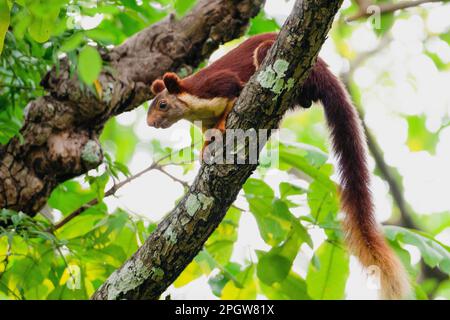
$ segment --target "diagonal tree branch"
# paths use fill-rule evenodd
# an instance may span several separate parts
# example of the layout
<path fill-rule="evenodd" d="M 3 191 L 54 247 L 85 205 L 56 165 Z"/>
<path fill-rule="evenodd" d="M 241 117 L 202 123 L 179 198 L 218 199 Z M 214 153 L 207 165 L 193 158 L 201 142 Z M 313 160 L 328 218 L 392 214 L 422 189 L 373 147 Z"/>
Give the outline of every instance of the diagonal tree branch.
<path fill-rule="evenodd" d="M 98 139 L 104 125 L 109 118 L 137 107 L 152 97 L 149 89 L 151 82 L 169 70 L 188 73 L 207 57 L 221 44 L 242 35 L 250 19 L 256 15 L 264 4 L 264 0 L 199 0 L 193 10 L 181 20 L 177 20 L 172 16 L 140 32 L 120 46 L 107 52 L 101 52 L 103 59 L 108 66 L 98 79 L 102 89 L 101 97 L 81 86 L 77 78 L 70 76 L 68 59 L 63 59 L 60 64 L 59 72 L 55 69 L 48 73 L 42 82 L 49 95 L 30 102 L 26 109 L 26 120 L 21 131 L 23 142 L 16 138 L 11 140 L 6 146 L 0 146 L 0 208 L 6 208 L 34 215 L 44 206 L 51 192 L 58 184 L 95 168 L 102 162 L 102 151 Z"/>
<path fill-rule="evenodd" d="M 203 164 L 197 177 L 190 189 L 173 211 L 163 220 L 142 247 L 98 289 L 92 298 L 101 300 L 108 299 L 157 299 L 177 277 L 199 252 L 210 235 L 222 220 L 225 214 L 236 198 L 244 183 L 258 165 L 220 164 L 211 165 Z M 316 0 L 306 1 L 298 0 L 289 18 L 261 68 L 260 74 L 276 63 L 289 64 L 283 80 L 287 83 L 289 79 L 297 88 L 305 81 L 331 26 L 333 19 L 343 1 Z M 281 95 L 261 86 L 256 74 L 245 87 L 234 109 L 227 119 L 227 129 L 273 129 L 278 127 L 279 121 L 294 100 L 296 90 L 287 87 Z"/>

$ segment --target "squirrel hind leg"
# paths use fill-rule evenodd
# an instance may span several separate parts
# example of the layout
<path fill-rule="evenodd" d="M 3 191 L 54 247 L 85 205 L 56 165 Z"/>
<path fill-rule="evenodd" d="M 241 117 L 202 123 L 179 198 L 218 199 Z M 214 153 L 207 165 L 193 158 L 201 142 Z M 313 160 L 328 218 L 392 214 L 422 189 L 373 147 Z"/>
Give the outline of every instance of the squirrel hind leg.
<path fill-rule="evenodd" d="M 215 126 L 216 129 L 220 130 L 222 134 L 224 134 L 226 130 L 226 121 L 229 114 L 232 110 L 237 100 L 237 98 L 235 98 L 230 101 L 222 114 L 219 119 Z"/>
<path fill-rule="evenodd" d="M 236 97 L 235 99 L 231 100 L 224 111 L 215 125 L 213 129 L 219 130 L 223 136 L 224 133 L 225 135 L 226 129 L 226 121 L 229 114 L 232 110 L 234 106 L 237 99 Z M 202 148 L 199 156 L 200 162 L 203 162 L 205 154 L 206 149 L 212 141 L 205 141 Z"/>

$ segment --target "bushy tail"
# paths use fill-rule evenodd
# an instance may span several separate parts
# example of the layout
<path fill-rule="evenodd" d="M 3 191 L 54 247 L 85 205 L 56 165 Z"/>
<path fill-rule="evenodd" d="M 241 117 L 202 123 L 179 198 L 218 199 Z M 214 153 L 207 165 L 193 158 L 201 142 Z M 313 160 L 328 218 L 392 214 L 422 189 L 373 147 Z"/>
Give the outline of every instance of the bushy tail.
<path fill-rule="evenodd" d="M 341 205 L 346 215 L 344 227 L 349 248 L 354 255 L 358 257 L 364 267 L 375 266 L 380 273 L 382 299 L 399 299 L 407 297 L 410 287 L 407 275 L 401 263 L 386 242 L 379 228 L 374 216 L 374 207 L 371 193 L 369 188 L 370 176 L 366 159 L 367 150 L 365 138 L 358 115 L 341 81 L 331 73 L 324 61 L 319 59 L 303 89 L 304 93 L 312 100 L 321 100 L 324 107 L 327 120 L 332 136 L 334 151 L 338 159 L 341 178 Z"/>

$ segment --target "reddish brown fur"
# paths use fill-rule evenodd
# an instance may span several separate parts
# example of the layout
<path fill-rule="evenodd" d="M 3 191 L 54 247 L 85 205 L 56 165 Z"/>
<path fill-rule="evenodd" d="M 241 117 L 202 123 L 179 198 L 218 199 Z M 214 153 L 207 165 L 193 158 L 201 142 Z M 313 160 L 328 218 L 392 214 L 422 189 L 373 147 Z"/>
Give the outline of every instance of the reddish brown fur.
<path fill-rule="evenodd" d="M 156 95 L 160 93 L 165 89 L 165 85 L 163 81 L 159 79 L 154 81 L 151 87 L 151 90 L 154 95 Z"/>
<path fill-rule="evenodd" d="M 263 42 L 257 47 L 257 48 L 254 54 L 254 63 L 258 69 L 260 65 L 261 65 L 266 56 L 268 52 L 274 44 L 275 40 L 267 40 Z"/>
<path fill-rule="evenodd" d="M 409 290 L 409 283 L 402 265 L 387 244 L 375 221 L 373 201 L 369 187 L 370 175 L 366 161 L 366 144 L 364 134 L 357 114 L 341 81 L 330 72 L 325 62 L 319 58 L 309 77 L 301 89 L 297 104 L 308 108 L 312 101 L 321 101 L 324 107 L 328 124 L 331 130 L 334 150 L 339 160 L 339 168 L 341 175 L 342 194 L 341 199 L 343 209 L 347 214 L 344 223 L 348 243 L 352 253 L 356 255 L 365 267 L 376 266 L 380 270 L 383 298 L 400 298 L 405 297 Z M 243 86 L 260 66 L 276 38 L 276 33 L 254 36 L 214 63 L 186 79 L 180 80 L 173 74 L 165 74 L 164 83 L 170 94 L 176 95 L 184 91 L 201 99 L 212 99 L 216 97 L 224 97 L 233 100 L 238 97 Z M 223 127 L 226 119 L 228 108 L 218 120 L 216 127 Z M 154 84 L 155 91 L 161 89 L 161 81 Z M 153 104 L 159 104 L 158 96 Z M 165 94 L 166 98 L 173 96 Z"/>
<path fill-rule="evenodd" d="M 195 74 L 181 80 L 174 73 L 166 73 L 163 78 L 163 82 L 157 79 L 151 87 L 155 89 L 152 93 L 157 94 L 164 90 L 162 84 L 171 93 L 187 92 L 200 98 L 205 99 L 210 99 L 216 97 L 224 97 L 233 98 L 238 97 L 243 86 L 257 70 L 254 64 L 254 57 L 256 49 L 263 43 L 264 46 L 258 55 L 259 64 L 263 60 L 273 42 L 277 36 L 274 32 L 255 36 L 247 40 L 218 60 Z"/>
<path fill-rule="evenodd" d="M 369 188 L 370 178 L 370 173 L 367 166 L 367 160 L 366 143 L 359 117 L 341 81 L 330 72 L 325 62 L 319 59 L 302 89 L 305 98 L 315 101 L 320 100 L 324 106 L 326 116 L 331 132 L 334 150 L 339 160 L 339 170 L 341 174 L 341 204 L 343 209 L 347 214 L 344 223 L 348 243 L 351 250 L 365 267 L 374 266 L 378 267 L 380 271 L 382 290 L 382 297 L 390 299 L 406 297 L 409 291 L 409 282 L 403 266 L 387 244 L 375 220 L 373 199 Z"/>
<path fill-rule="evenodd" d="M 236 74 L 228 70 L 224 70 L 216 73 L 211 73 L 207 79 L 208 83 L 214 83 L 214 86 L 206 86 L 206 82 L 202 84 L 205 85 L 205 89 L 201 95 L 193 94 L 191 90 L 191 85 L 194 81 L 190 83 L 185 80 L 174 80 L 176 75 L 170 74 L 169 79 L 166 73 L 164 77 L 165 86 L 170 93 L 175 94 L 179 94 L 183 92 L 187 92 L 199 98 L 206 99 L 212 99 L 217 97 L 221 97 L 233 99 L 239 95 L 244 85 Z"/>
<path fill-rule="evenodd" d="M 175 94 L 180 94 L 180 93 L 188 91 L 188 88 L 184 88 L 181 84 L 181 81 L 179 77 L 174 73 L 166 73 L 163 78 L 163 81 L 165 86 L 170 93 Z"/>
<path fill-rule="evenodd" d="M 232 50 L 223 57 L 205 68 L 201 70 L 194 75 L 182 80 L 182 85 L 189 93 L 201 98 L 208 99 L 217 95 L 224 97 L 230 97 L 227 81 L 223 81 L 218 85 L 210 79 L 220 79 L 226 69 L 227 72 L 225 76 L 231 80 L 230 73 L 235 75 L 234 81 L 239 79 L 239 86 L 242 87 L 241 83 L 245 84 L 255 72 L 256 68 L 253 62 L 254 53 L 257 47 L 262 43 L 268 40 L 273 40 L 277 37 L 275 33 L 256 35 L 244 42 L 236 48 Z M 240 90 L 234 93 L 234 97 L 239 96 Z"/>

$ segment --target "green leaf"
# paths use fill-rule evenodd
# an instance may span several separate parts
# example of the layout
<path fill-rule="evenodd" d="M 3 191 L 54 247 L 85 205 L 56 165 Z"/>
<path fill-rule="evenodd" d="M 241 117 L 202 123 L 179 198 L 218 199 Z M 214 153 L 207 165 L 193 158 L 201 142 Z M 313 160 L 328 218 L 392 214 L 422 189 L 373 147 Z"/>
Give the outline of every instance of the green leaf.
<path fill-rule="evenodd" d="M 131 36 L 143 29 L 145 26 L 144 22 L 142 21 L 140 16 L 136 15 L 135 15 L 130 11 L 129 11 L 124 13 L 124 12 L 119 13 L 116 17 L 120 22 L 123 28 L 124 29 L 122 29 L 126 36 L 130 37 Z"/>
<path fill-rule="evenodd" d="M 96 194 L 93 190 L 89 189 L 84 189 L 78 182 L 74 181 L 67 181 L 56 188 L 52 193 L 48 201 L 49 205 L 53 208 L 60 210 L 64 216 L 74 211 L 91 200 L 95 198 Z"/>
<path fill-rule="evenodd" d="M 320 170 L 325 164 L 328 158 L 327 155 L 318 149 L 310 146 L 298 144 L 280 144 L 280 160 L 282 164 L 298 169 L 315 180 L 321 183 L 326 187 L 332 189 L 335 187 L 329 176 L 329 172 L 325 172 Z"/>
<path fill-rule="evenodd" d="M 435 296 L 439 298 L 444 298 L 448 300 L 450 300 L 450 280 L 446 280 L 440 284 L 436 291 Z"/>
<path fill-rule="evenodd" d="M 311 215 L 313 218 L 315 223 L 320 224 L 334 221 L 337 214 L 339 210 L 339 200 L 336 191 L 336 189 L 326 188 L 319 181 L 315 181 L 310 184 L 308 195 L 308 204 L 311 211 Z"/>
<path fill-rule="evenodd" d="M 81 51 L 79 55 L 78 62 L 78 74 L 81 80 L 90 86 L 97 79 L 102 69 L 102 60 L 97 50 L 89 46 L 85 46 Z"/>
<path fill-rule="evenodd" d="M 438 70 L 443 71 L 444 71 L 450 68 L 450 63 L 447 62 L 447 63 L 443 61 L 439 55 L 433 52 L 427 51 L 425 51 L 425 53 L 434 63 Z"/>
<path fill-rule="evenodd" d="M 101 219 L 105 218 L 107 214 L 107 207 L 103 203 L 98 205 L 90 208 L 85 211 L 79 216 L 72 220 L 61 228 L 57 233 L 58 239 L 71 239 L 83 236 L 91 231 Z"/>
<path fill-rule="evenodd" d="M 222 294 L 222 291 L 226 284 L 230 281 L 234 281 L 241 270 L 241 266 L 239 264 L 235 263 L 228 263 L 224 268 L 224 270 L 215 276 L 209 278 L 208 283 L 209 284 L 214 295 L 215 295 L 220 298 Z"/>
<path fill-rule="evenodd" d="M 289 210 L 288 202 L 279 199 L 275 199 L 274 191 L 262 180 L 254 179 L 249 179 L 243 188 L 252 214 L 254 215 L 256 220 L 262 237 L 265 242 L 273 246 L 277 245 L 286 239 L 294 224 L 298 222 Z"/>
<path fill-rule="evenodd" d="M 193 261 L 186 267 L 174 283 L 173 282 L 174 287 L 179 288 L 184 286 L 203 275 L 203 271 L 202 269 L 196 261 Z"/>
<path fill-rule="evenodd" d="M 411 264 L 411 259 L 409 251 L 408 251 L 401 246 L 397 241 L 389 241 L 389 244 L 395 253 L 397 257 L 399 257 L 402 264 L 405 266 L 407 273 L 413 277 L 416 277 L 420 271 L 415 268 Z"/>
<path fill-rule="evenodd" d="M 256 17 L 252 19 L 248 33 L 250 35 L 255 35 L 263 33 L 274 32 L 279 30 L 279 26 L 275 20 L 267 18 L 263 10 Z"/>
<path fill-rule="evenodd" d="M 450 248 L 442 244 L 424 233 L 396 226 L 385 226 L 385 235 L 392 241 L 398 241 L 402 243 L 412 245 L 418 248 L 426 264 L 433 268 L 438 266 L 444 273 L 450 274 Z"/>
<path fill-rule="evenodd" d="M 411 152 L 415 152 L 425 150 L 433 154 L 435 153 L 436 147 L 439 140 L 439 135 L 431 132 L 427 129 L 426 124 L 427 119 L 425 115 L 415 115 L 413 116 L 407 116 L 406 119 L 408 123 L 408 135 L 407 144 Z"/>
<path fill-rule="evenodd" d="M 287 182 L 284 182 L 280 183 L 279 187 L 281 199 L 286 200 L 287 200 L 287 197 L 297 195 L 301 195 L 306 193 L 308 191 L 303 188 L 293 184 Z"/>
<path fill-rule="evenodd" d="M 255 265 L 252 264 L 247 268 L 236 276 L 236 278 L 239 283 L 239 285 L 232 281 L 228 282 L 223 289 L 221 298 L 224 300 L 252 300 L 256 299 L 257 294 L 257 290 L 256 283 L 254 279 L 255 269 Z"/>
<path fill-rule="evenodd" d="M 113 165 L 115 169 L 116 169 L 126 176 L 126 177 L 130 177 L 131 175 L 131 173 L 128 167 L 125 165 L 119 162 L 115 161 Z"/>
<path fill-rule="evenodd" d="M 311 299 L 307 292 L 307 286 L 305 280 L 295 273 L 291 271 L 288 276 L 280 283 L 274 284 L 271 286 L 263 282 L 260 282 L 260 286 L 263 293 L 267 298 L 274 300 L 309 300 Z"/>
<path fill-rule="evenodd" d="M 185 15 L 193 6 L 195 4 L 196 0 L 175 0 L 174 5 L 174 7 L 178 15 L 181 16 Z"/>
<path fill-rule="evenodd" d="M 106 149 L 109 152 L 113 155 L 116 161 L 124 164 L 128 163 L 131 159 L 134 153 L 138 139 L 133 130 L 133 126 L 125 126 L 121 125 L 117 122 L 115 118 L 111 118 L 107 123 L 102 133 L 100 141 L 101 143 Z"/>
<path fill-rule="evenodd" d="M 11 279 L 12 283 L 15 283 L 17 287 L 26 291 L 42 284 L 51 269 L 52 262 L 55 258 L 55 250 L 49 250 L 48 246 L 43 244 L 39 244 L 29 248 L 26 256 L 14 259 L 11 262 Z"/>
<path fill-rule="evenodd" d="M 257 179 L 249 178 L 243 187 L 248 199 L 255 199 L 272 202 L 274 198 L 274 192 L 270 186 L 263 181 L 259 179 Z"/>
<path fill-rule="evenodd" d="M 259 260 L 257 266 L 257 275 L 260 280 L 268 285 L 273 285 L 275 282 L 282 283 L 288 275 L 302 243 L 305 242 L 312 247 L 312 241 L 306 230 L 304 228 L 298 221 L 292 223 L 292 228 L 286 241 L 282 244 L 272 248 L 268 253 L 259 252 Z"/>
<path fill-rule="evenodd" d="M 43 43 L 49 40 L 52 34 L 55 30 L 56 21 L 58 17 L 61 7 L 62 1 L 54 0 L 56 1 L 36 1 L 29 4 L 28 8 L 32 17 L 31 22 L 28 27 L 28 31 L 30 35 L 33 39 L 39 43 Z"/>
<path fill-rule="evenodd" d="M 10 9 L 8 5 L 7 0 L 0 0 L 0 55 L 2 54 L 5 37 L 9 27 L 10 21 Z"/>
<path fill-rule="evenodd" d="M 218 227 L 213 233 L 205 244 L 205 248 L 215 261 L 217 264 L 224 265 L 228 263 L 231 257 L 233 251 L 233 247 L 238 237 L 237 230 L 239 225 L 239 221 L 241 216 L 241 212 L 235 208 L 230 208 L 225 217 Z"/>
<path fill-rule="evenodd" d="M 80 32 L 78 32 L 73 35 L 62 43 L 60 50 L 64 52 L 69 52 L 78 49 L 80 45 L 84 40 L 84 34 Z"/>
<path fill-rule="evenodd" d="M 438 212 L 440 213 L 435 213 L 423 215 L 416 215 L 414 219 L 417 219 L 419 225 L 428 233 L 432 235 L 436 235 L 438 234 L 450 226 L 450 212 Z"/>
<path fill-rule="evenodd" d="M 259 279 L 266 284 L 271 285 L 276 282 L 282 282 L 288 275 L 292 265 L 292 261 L 278 254 L 272 254 L 268 253 L 270 254 L 263 255 L 259 260 L 257 268 L 257 274 Z"/>
<path fill-rule="evenodd" d="M 111 15 L 113 16 L 118 14 L 122 11 L 121 10 L 117 5 L 105 5 L 101 3 L 100 3 L 96 6 L 91 7 L 87 7 L 85 6 L 81 7 L 83 15 L 84 14 L 90 16 L 94 16 L 94 15 L 99 13 Z M 126 1 L 122 1 L 123 3 Z"/>
<path fill-rule="evenodd" d="M 272 214 L 273 210 L 273 206 L 272 205 L 275 200 L 274 192 L 264 181 L 257 179 L 249 179 L 243 187 L 251 212 L 257 221 L 261 235 L 265 242 L 271 245 L 275 245 L 284 240 L 287 235 L 290 228 L 290 221 L 278 221 L 281 220 Z"/>
<path fill-rule="evenodd" d="M 110 177 L 107 171 L 101 175 L 96 177 L 94 177 L 87 175 L 86 177 L 87 183 L 88 181 L 91 187 L 91 188 L 96 195 L 99 202 L 102 202 L 104 197 L 106 184 L 107 184 L 110 178 Z"/>
<path fill-rule="evenodd" d="M 308 287 L 308 293 L 313 299 L 324 300 L 329 300 L 344 299 L 346 282 L 349 274 L 349 258 L 346 252 L 340 245 L 331 243 L 326 240 L 319 248 L 316 253 L 317 257 L 320 262 L 320 266 L 319 270 L 313 263 L 310 264 L 306 280 Z"/>
<path fill-rule="evenodd" d="M 428 300 L 428 296 L 427 295 L 424 291 L 419 284 L 415 283 L 414 282 L 413 287 L 415 296 L 417 300 Z"/>
<path fill-rule="evenodd" d="M 50 26 L 45 20 L 41 18 L 33 17 L 33 18 L 28 28 L 29 33 L 32 38 L 36 41 L 40 43 L 43 43 L 47 41 L 50 37 Z"/>
<path fill-rule="evenodd" d="M 97 29 L 93 29 L 85 31 L 86 36 L 100 43 L 108 45 L 109 44 L 117 44 L 119 41 L 118 36 L 114 31 L 106 29 L 100 28 L 95 28 Z"/>
<path fill-rule="evenodd" d="M 449 45 L 450 45 L 450 31 L 447 32 L 440 35 L 438 36 Z"/>

